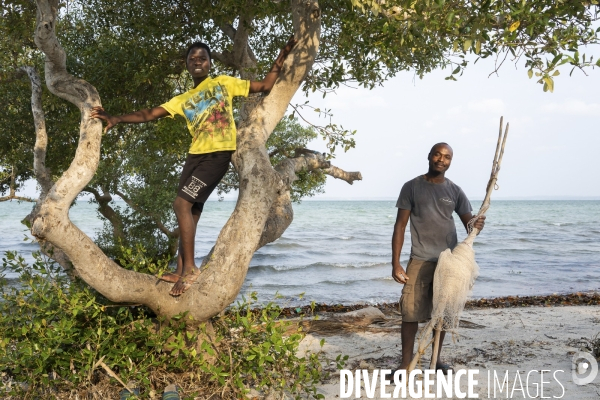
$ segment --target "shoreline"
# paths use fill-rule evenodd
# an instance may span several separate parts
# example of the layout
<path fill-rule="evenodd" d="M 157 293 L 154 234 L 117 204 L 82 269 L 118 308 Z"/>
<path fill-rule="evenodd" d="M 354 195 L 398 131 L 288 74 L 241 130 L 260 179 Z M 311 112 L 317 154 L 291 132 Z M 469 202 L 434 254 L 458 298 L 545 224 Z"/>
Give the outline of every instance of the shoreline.
<path fill-rule="evenodd" d="M 508 296 L 504 298 L 472 300 L 461 316 L 461 323 L 456 335 L 452 339 L 449 334 L 443 346 L 442 359 L 458 370 L 478 370 L 477 383 L 473 389 L 480 398 L 510 399 L 540 397 L 534 394 L 543 379 L 543 397 L 583 400 L 599 399 L 600 391 L 600 374 L 589 384 L 580 387 L 573 382 L 572 363 L 576 353 L 584 350 L 589 353 L 595 348 L 596 356 L 600 356 L 600 293 L 573 293 L 568 295 L 528 296 L 524 297 Z M 345 368 L 353 374 L 362 369 L 372 377 L 375 371 L 398 368 L 401 351 L 401 317 L 391 304 L 376 307 L 360 306 L 369 317 L 355 318 L 358 313 L 321 309 L 318 316 L 326 318 L 321 324 L 329 323 L 328 327 L 310 326 L 299 351 L 322 351 L 327 360 L 334 361 L 339 354 L 349 356 Z M 331 377 L 319 385 L 319 392 L 327 399 L 340 398 L 340 373 L 332 364 L 324 367 Z M 488 395 L 493 390 L 495 373 L 501 383 L 507 375 L 508 383 L 502 391 L 496 386 L 496 395 Z M 429 348 L 422 359 L 422 368 L 428 368 L 430 353 Z M 378 377 L 374 399 L 382 399 Z M 467 383 L 465 378 L 460 383 L 461 390 L 466 393 Z M 365 382 L 361 382 L 363 398 L 367 398 Z M 318 346 L 323 338 L 326 342 L 322 349 Z M 387 386 L 387 393 L 391 393 L 395 386 Z M 551 372 L 539 377 L 542 370 Z M 420 330 L 426 325 L 419 323 Z"/>
<path fill-rule="evenodd" d="M 570 306 L 585 306 L 600 305 L 600 292 L 594 291 L 587 292 L 572 292 L 561 294 L 556 293 L 547 295 L 513 296 L 506 296 L 474 299 L 468 300 L 465 306 L 465 310 L 484 309 L 516 308 L 521 307 L 547 307 Z M 398 309 L 398 302 L 390 302 L 392 303 L 363 304 L 353 304 L 349 305 L 335 304 L 315 303 L 313 309 L 310 305 L 282 307 L 282 316 L 289 317 L 307 316 L 316 313 L 345 313 L 369 307 L 374 307 L 379 309 L 384 312 Z"/>

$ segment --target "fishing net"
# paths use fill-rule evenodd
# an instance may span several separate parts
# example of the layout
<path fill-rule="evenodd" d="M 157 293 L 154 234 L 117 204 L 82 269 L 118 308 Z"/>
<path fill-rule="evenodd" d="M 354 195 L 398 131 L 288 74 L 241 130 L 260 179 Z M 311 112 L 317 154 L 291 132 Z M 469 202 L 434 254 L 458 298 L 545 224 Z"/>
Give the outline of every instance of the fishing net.
<path fill-rule="evenodd" d="M 459 324 L 460 315 L 470 294 L 479 272 L 479 268 L 475 260 L 475 252 L 470 244 L 462 242 L 452 250 L 448 249 L 442 252 L 440 255 L 434 277 L 433 286 L 433 302 L 432 321 L 434 324 L 433 328 L 438 329 L 455 334 Z"/>

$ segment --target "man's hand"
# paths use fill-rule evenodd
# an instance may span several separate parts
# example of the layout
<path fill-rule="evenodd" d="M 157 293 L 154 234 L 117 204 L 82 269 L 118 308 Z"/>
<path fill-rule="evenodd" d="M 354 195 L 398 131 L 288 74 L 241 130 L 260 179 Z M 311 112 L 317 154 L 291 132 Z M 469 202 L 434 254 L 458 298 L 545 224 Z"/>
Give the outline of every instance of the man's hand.
<path fill-rule="evenodd" d="M 406 274 L 404 268 L 399 264 L 395 264 L 397 265 L 393 265 L 392 276 L 395 281 L 401 284 L 406 284 L 409 278 Z"/>
<path fill-rule="evenodd" d="M 484 228 L 486 216 L 484 215 L 482 215 L 474 222 L 473 226 L 480 231 Z"/>
<path fill-rule="evenodd" d="M 469 222 L 473 219 L 473 216 L 470 212 L 459 216 L 467 232 L 467 234 L 470 233 L 470 226 Z M 484 228 L 486 216 L 482 215 L 473 223 L 473 227 L 477 229 L 478 229 L 478 234 Z"/>
<path fill-rule="evenodd" d="M 107 122 L 107 124 L 104 130 L 104 133 L 106 133 L 113 127 L 119 123 L 119 119 L 116 117 L 109 115 L 103 108 L 103 107 L 98 106 L 92 108 L 91 118 L 95 118 L 103 120 Z"/>

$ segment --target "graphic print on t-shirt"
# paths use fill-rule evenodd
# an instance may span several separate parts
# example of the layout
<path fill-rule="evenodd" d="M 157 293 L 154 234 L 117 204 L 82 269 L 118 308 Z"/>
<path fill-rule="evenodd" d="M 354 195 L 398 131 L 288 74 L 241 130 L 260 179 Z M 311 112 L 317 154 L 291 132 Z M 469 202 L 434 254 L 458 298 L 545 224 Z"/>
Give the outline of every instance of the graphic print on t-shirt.
<path fill-rule="evenodd" d="M 183 112 L 193 128 L 193 136 L 192 143 L 199 139 L 217 142 L 232 141 L 232 132 L 229 128 L 232 123 L 229 114 L 227 110 L 230 105 L 227 90 L 224 85 L 219 84 L 210 89 L 201 91 L 188 99 L 183 106 Z"/>
<path fill-rule="evenodd" d="M 454 205 L 454 201 L 451 198 L 447 197 L 442 197 L 438 199 L 443 203 L 447 205 Z"/>

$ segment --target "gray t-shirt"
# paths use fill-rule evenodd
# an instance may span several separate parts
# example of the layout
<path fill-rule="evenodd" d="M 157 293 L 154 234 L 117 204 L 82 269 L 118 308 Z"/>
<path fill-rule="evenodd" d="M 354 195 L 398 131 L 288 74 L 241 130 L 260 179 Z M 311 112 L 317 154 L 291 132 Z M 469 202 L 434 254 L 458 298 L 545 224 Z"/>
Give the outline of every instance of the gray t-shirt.
<path fill-rule="evenodd" d="M 424 176 L 420 176 L 403 184 L 396 206 L 401 209 L 410 210 L 411 252 L 411 258 L 427 261 L 437 261 L 440 253 L 448 248 L 453 249 L 457 244 L 457 232 L 452 214 L 454 210 L 459 216 L 472 212 L 472 207 L 462 189 L 447 178 L 440 184 L 432 183 L 425 180 Z"/>

